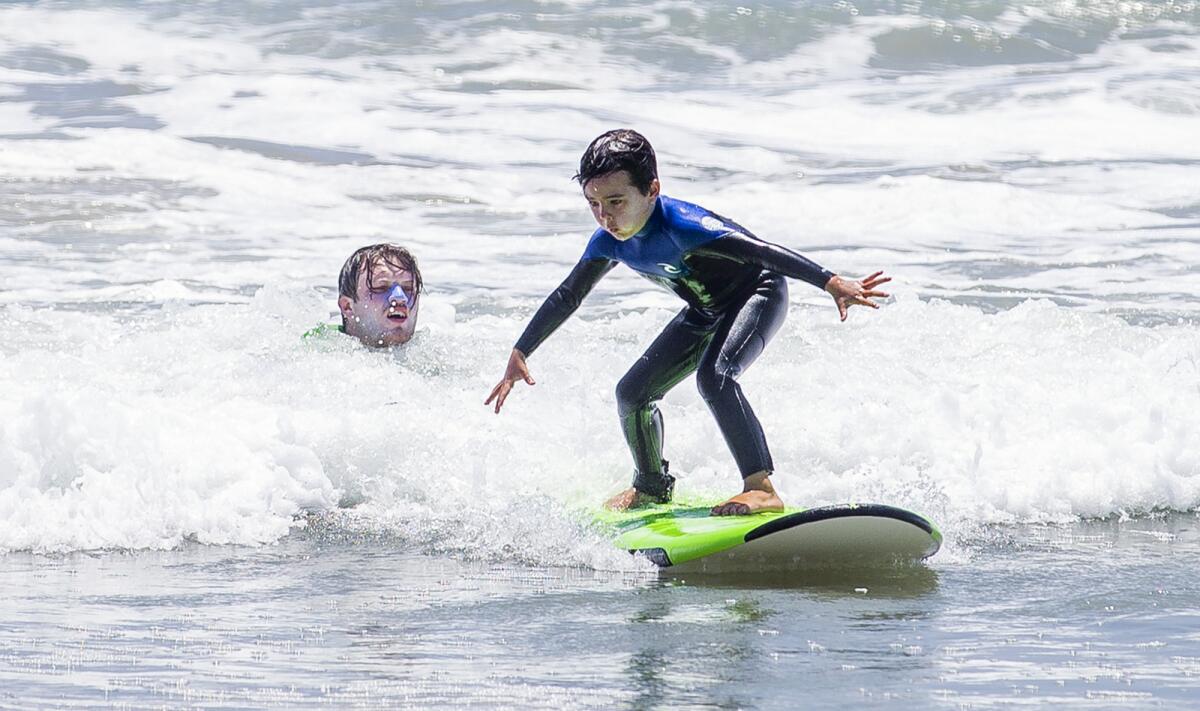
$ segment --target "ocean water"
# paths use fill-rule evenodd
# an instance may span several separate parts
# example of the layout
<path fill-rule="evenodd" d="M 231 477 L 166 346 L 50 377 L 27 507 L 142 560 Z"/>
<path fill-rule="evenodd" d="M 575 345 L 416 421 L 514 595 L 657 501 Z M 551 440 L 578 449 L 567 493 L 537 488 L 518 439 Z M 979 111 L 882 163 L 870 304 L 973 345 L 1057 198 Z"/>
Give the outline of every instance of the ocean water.
<path fill-rule="evenodd" d="M 1200 701 L 1200 268 L 1200 2 L 1029 1 L 723 2 L 544 0 L 213 2 L 17 2 L 0 5 L 0 495 L 0 708 L 997 708 L 1191 708 Z M 845 324 L 821 291 L 795 283 L 788 322 L 743 382 L 771 440 L 780 492 L 795 506 L 871 500 L 923 511 L 946 533 L 942 552 L 918 567 L 755 578 L 677 579 L 611 547 L 586 514 L 632 473 L 615 417 L 613 386 L 679 305 L 627 270 L 615 270 L 529 362 L 537 386 L 518 386 L 499 417 L 483 404 L 526 320 L 576 261 L 594 225 L 572 176 L 582 149 L 599 132 L 623 125 L 640 129 L 656 146 L 665 193 L 708 206 L 846 276 L 886 270 L 893 296 L 877 311 L 854 308 Z M 373 352 L 343 338 L 299 338 L 335 313 L 337 270 L 357 246 L 397 240 L 416 252 L 426 283 L 417 338 L 402 351 Z M 716 499 L 737 489 L 736 470 L 697 391 L 685 382 L 662 402 L 680 496 Z"/>

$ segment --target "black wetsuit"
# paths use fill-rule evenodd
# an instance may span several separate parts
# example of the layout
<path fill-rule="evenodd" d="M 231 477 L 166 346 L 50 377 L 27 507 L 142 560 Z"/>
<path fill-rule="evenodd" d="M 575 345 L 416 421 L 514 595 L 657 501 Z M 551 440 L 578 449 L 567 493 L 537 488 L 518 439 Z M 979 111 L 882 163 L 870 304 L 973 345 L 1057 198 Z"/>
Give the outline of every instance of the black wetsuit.
<path fill-rule="evenodd" d="M 694 370 L 700 392 L 713 414 L 743 476 L 774 468 L 762 428 L 736 380 L 754 361 L 785 320 L 788 302 L 786 277 L 799 278 L 822 289 L 833 274 L 800 255 L 757 238 L 732 221 L 695 205 L 661 195 L 649 220 L 637 234 L 623 242 L 601 228 L 593 234 L 585 252 L 566 280 L 545 300 L 514 347 L 527 357 L 576 310 L 584 298 L 599 280 L 621 262 L 678 295 L 687 303 L 619 382 L 616 391 L 621 424 L 636 465 L 634 485 L 638 490 L 663 499 L 669 497 L 673 480 L 664 472 L 662 456 L 663 424 L 656 402 Z"/>

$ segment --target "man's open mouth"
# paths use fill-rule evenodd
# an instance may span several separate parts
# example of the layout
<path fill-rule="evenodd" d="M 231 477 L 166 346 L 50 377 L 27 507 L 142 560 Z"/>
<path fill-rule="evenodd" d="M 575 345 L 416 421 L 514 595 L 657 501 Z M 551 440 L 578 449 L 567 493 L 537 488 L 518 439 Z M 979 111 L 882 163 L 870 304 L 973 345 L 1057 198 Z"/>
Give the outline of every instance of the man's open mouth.
<path fill-rule="evenodd" d="M 408 316 L 407 311 L 389 311 L 387 315 L 388 320 L 395 322 L 402 322 L 407 320 Z"/>

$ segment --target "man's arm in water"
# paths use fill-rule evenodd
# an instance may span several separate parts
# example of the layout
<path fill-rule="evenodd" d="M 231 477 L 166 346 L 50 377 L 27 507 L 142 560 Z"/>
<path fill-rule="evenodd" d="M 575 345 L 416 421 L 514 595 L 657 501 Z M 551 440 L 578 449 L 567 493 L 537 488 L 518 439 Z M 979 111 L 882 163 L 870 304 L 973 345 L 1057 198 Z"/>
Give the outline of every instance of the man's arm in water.
<path fill-rule="evenodd" d="M 784 247 L 737 232 L 733 232 L 706 243 L 695 249 L 692 253 L 716 256 L 748 264 L 753 264 L 788 277 L 802 280 L 826 291 L 834 298 L 842 321 L 846 320 L 848 307 L 852 305 L 862 305 L 877 309 L 879 305 L 871 301 L 872 297 L 886 298 L 888 294 L 875 288 L 892 279 L 882 276 L 882 271 L 876 272 L 861 281 L 842 278 L 805 257 Z"/>
<path fill-rule="evenodd" d="M 583 300 L 597 283 L 618 264 L 615 260 L 585 257 L 579 261 L 568 276 L 544 302 L 529 323 L 512 350 L 504 375 L 485 401 L 485 406 L 495 400 L 495 413 L 499 411 L 516 381 L 522 380 L 531 385 L 535 383 L 525 363 L 526 358 L 577 310 Z"/>

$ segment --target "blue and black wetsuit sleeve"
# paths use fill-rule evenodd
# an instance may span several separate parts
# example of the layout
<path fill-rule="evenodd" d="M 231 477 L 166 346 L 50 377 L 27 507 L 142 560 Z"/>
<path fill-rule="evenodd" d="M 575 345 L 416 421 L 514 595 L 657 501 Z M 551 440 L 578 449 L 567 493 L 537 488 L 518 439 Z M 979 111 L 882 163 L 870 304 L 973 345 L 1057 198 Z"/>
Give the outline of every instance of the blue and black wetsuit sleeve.
<path fill-rule="evenodd" d="M 752 264 L 790 278 L 800 279 L 822 289 L 835 274 L 807 258 L 788 249 L 739 232 L 732 232 L 693 248 L 689 253 L 704 256 L 713 256 L 731 260 L 745 264 Z"/>
<path fill-rule="evenodd" d="M 586 256 L 575 265 L 571 272 L 555 291 L 546 299 L 529 323 L 514 347 L 527 357 L 567 319 L 578 307 L 599 280 L 615 267 L 618 262 L 605 258 L 591 258 Z"/>

